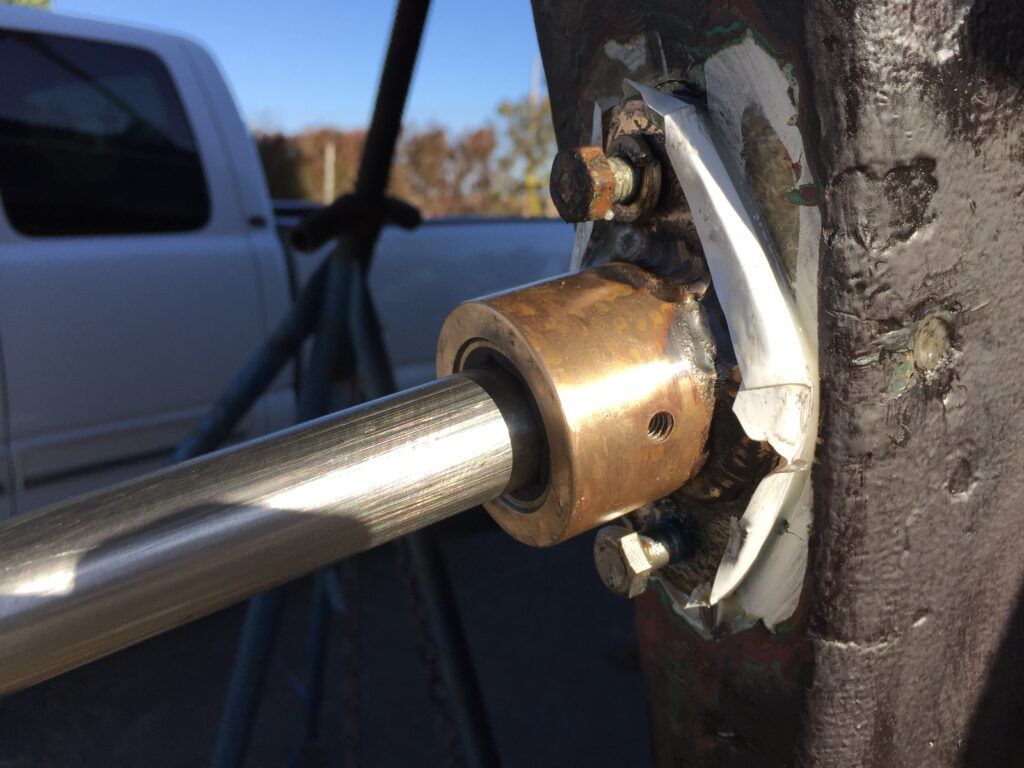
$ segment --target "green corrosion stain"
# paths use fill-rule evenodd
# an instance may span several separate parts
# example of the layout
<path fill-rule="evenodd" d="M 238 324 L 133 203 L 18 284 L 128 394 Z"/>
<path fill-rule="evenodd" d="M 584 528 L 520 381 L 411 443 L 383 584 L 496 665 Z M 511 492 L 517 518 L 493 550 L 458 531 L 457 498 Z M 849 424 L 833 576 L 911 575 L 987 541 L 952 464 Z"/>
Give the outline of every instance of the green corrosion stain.
<path fill-rule="evenodd" d="M 799 631 L 802 625 L 798 618 L 795 616 L 776 625 L 773 631 L 775 635 L 781 639 L 786 639 L 792 636 L 794 632 Z"/>
<path fill-rule="evenodd" d="M 817 186 L 813 184 L 805 184 L 790 190 L 787 194 L 787 201 L 794 205 L 801 206 L 810 206 L 815 207 L 819 205 L 820 199 L 819 192 Z"/>
<path fill-rule="evenodd" d="M 745 22 L 737 21 L 730 24 L 711 27 L 704 34 L 704 44 L 694 44 L 686 46 L 687 50 L 698 60 L 703 61 L 718 52 L 728 47 L 741 43 L 748 34 L 766 51 L 776 59 L 783 57 L 783 52 L 769 41 L 765 35 Z"/>
<path fill-rule="evenodd" d="M 914 376 L 915 368 L 913 356 L 909 354 L 898 362 L 894 370 L 888 386 L 888 394 L 895 397 L 902 395 L 909 387 Z"/>

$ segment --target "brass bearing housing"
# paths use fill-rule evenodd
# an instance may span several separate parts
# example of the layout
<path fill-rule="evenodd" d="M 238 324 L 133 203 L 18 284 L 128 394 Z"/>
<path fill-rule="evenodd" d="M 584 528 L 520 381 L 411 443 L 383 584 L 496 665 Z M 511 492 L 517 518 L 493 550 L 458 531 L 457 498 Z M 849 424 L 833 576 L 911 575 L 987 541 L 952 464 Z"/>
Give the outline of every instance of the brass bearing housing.
<path fill-rule="evenodd" d="M 539 482 L 484 504 L 493 518 L 514 538 L 535 546 L 550 546 L 623 515 L 684 485 L 702 467 L 715 398 L 714 348 L 702 309 L 689 293 L 630 264 L 614 263 L 459 305 L 447 319 L 440 334 L 437 362 L 439 376 L 489 365 L 503 366 L 517 377 L 531 396 L 546 434 L 547 454 Z"/>

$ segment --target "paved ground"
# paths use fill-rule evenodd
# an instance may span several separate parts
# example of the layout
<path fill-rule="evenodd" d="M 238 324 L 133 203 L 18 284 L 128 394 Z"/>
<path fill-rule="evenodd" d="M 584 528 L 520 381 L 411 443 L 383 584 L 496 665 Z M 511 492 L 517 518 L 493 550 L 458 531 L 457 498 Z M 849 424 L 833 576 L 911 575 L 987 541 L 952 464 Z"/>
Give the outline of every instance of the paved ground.
<path fill-rule="evenodd" d="M 606 593 L 592 570 L 589 534 L 552 550 L 534 550 L 515 543 L 481 514 L 471 513 L 440 528 L 439 538 L 453 581 L 502 761 L 504 766 L 626 766 L 641 768 L 647 764 L 648 736 L 629 604 Z M 0 701 L 0 764 L 3 768 L 200 766 L 207 765 L 243 610 L 236 607 Z M 362 659 L 359 715 L 363 766 L 434 766 L 442 764 L 434 736 L 424 672 L 417 656 L 406 596 L 396 575 L 393 549 L 385 548 L 364 556 L 361 566 L 360 645 Z M 289 591 L 285 620 L 247 766 L 273 767 L 293 765 L 305 672 L 308 585 L 300 584 Z M 344 766 L 343 690 L 340 666 L 341 619 L 334 621 L 318 756 L 303 765 Z"/>

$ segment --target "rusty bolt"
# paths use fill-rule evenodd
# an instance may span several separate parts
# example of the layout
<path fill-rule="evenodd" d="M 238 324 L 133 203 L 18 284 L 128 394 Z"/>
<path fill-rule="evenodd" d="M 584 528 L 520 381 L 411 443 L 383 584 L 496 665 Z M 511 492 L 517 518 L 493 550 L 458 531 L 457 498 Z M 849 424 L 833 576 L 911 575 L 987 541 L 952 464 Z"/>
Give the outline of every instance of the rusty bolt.
<path fill-rule="evenodd" d="M 563 150 L 556 155 L 552 167 L 550 182 L 550 192 L 557 211 L 564 220 L 571 223 L 613 218 L 613 205 L 627 202 L 634 197 L 640 184 L 639 174 L 624 158 L 608 157 L 600 147 L 590 146 Z"/>
<path fill-rule="evenodd" d="M 594 558 L 599 575 L 606 587 L 619 596 L 633 598 L 641 594 L 646 590 L 649 578 L 655 571 L 667 565 L 693 556 L 696 550 L 696 530 L 690 522 L 684 519 L 670 518 L 643 532 L 632 531 L 622 526 L 608 526 L 599 530 L 594 543 Z"/>

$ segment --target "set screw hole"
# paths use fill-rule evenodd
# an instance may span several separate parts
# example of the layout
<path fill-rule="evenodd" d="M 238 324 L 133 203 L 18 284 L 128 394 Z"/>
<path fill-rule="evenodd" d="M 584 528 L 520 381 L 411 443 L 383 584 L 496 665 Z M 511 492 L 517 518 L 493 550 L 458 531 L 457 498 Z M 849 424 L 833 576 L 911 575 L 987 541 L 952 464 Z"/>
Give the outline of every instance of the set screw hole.
<path fill-rule="evenodd" d="M 656 442 L 660 442 L 666 439 L 671 433 L 674 427 L 674 420 L 671 414 L 666 411 L 660 411 L 651 418 L 648 425 L 648 435 L 650 439 Z"/>

